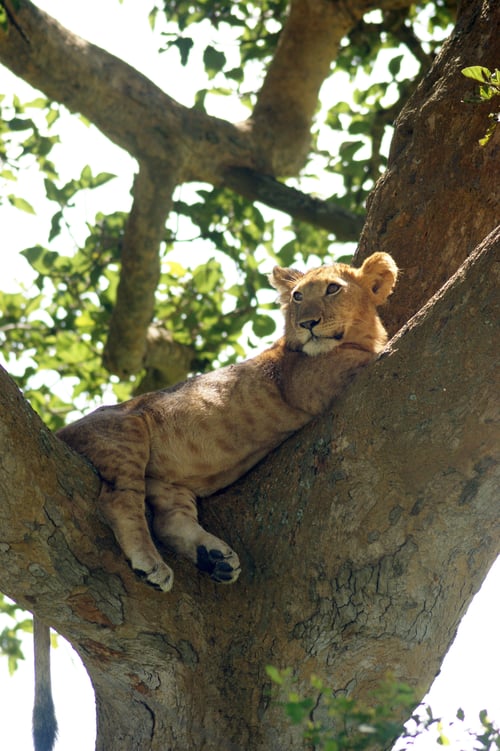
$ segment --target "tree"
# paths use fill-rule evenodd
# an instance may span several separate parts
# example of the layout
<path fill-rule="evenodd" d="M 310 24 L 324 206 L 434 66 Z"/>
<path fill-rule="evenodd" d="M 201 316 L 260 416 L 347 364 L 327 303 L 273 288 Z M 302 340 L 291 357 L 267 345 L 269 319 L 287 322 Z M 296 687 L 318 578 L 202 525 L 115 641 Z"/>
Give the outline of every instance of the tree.
<path fill-rule="evenodd" d="M 0 393 L 2 590 L 38 614 L 76 645 L 97 691 L 98 749 L 149 748 L 300 749 L 301 741 L 271 702 L 265 665 L 293 666 L 300 686 L 314 673 L 330 677 L 335 688 L 362 697 L 389 670 L 423 694 L 434 677 L 464 611 L 498 552 L 498 470 L 494 357 L 498 278 L 498 133 L 484 149 L 477 144 L 487 127 L 488 102 L 469 108 L 462 101 L 474 85 L 459 72 L 473 63 L 493 68 L 498 58 L 500 9 L 493 1 L 469 0 L 460 6 L 454 29 L 437 56 L 421 59 L 427 71 L 417 84 L 401 86 L 409 98 L 397 118 L 387 168 L 371 194 L 355 261 L 376 249 L 391 252 L 404 274 L 384 317 L 395 337 L 386 356 L 359 377 L 330 413 L 293 438 L 242 481 L 202 507 L 204 522 L 239 552 L 245 570 L 237 586 L 220 589 L 177 560 L 175 590 L 168 596 L 148 591 L 130 572 L 93 504 L 99 481 L 91 469 L 50 434 L 3 370 Z M 267 70 L 249 120 L 238 126 L 180 106 L 126 64 L 78 40 L 26 0 L 2 3 L 4 22 L 0 30 L 0 59 L 15 73 L 85 117 L 137 158 L 139 167 L 128 217 L 100 217 L 80 255 L 81 273 L 100 294 L 100 306 L 76 284 L 63 260 L 41 247 L 26 252 L 43 280 L 49 271 L 57 281 L 60 333 L 67 334 L 89 312 L 82 343 L 110 329 L 103 355 L 107 369 L 123 378 L 142 371 L 153 380 L 166 369 L 159 344 L 171 341 L 163 326 L 152 326 L 159 275 L 158 247 L 169 240 L 164 227 L 175 184 L 198 179 L 216 186 L 190 214 L 207 233 L 224 242 L 223 226 L 203 211 L 223 212 L 232 201 L 243 227 L 251 225 L 238 196 L 284 203 L 296 218 L 321 216 L 338 238 L 357 237 L 364 198 L 381 167 L 377 149 L 352 177 L 345 198 L 320 202 L 291 191 L 275 178 L 297 173 L 307 157 L 319 89 L 334 59 L 346 61 L 342 39 L 350 35 L 353 57 L 389 32 L 415 45 L 409 2 L 379 2 L 382 24 L 374 31 L 364 16 L 375 4 L 362 0 L 349 4 L 300 0 L 260 4 L 260 26 L 248 23 L 252 5 L 166 3 L 184 33 L 195 7 L 217 22 L 231 18 L 261 42 Z M 43 138 L 31 130 L 49 192 L 58 190 Z M 178 341 L 188 369 L 204 365 L 212 341 L 207 334 L 201 353 Z M 262 277 L 254 266 L 239 313 L 256 311 L 254 288 Z M 375 143 L 388 116 L 381 105 L 369 126 Z M 294 218 L 298 239 L 321 242 Z M 89 393 L 98 391 L 84 365 L 78 363 Z M 13 321 L 31 320 L 11 299 Z M 184 56 L 190 46 L 182 32 L 173 39 Z M 18 327 L 12 326 L 12 350 L 24 344 Z M 161 288 L 156 319 L 169 308 Z M 58 196 L 62 212 L 68 200 L 74 185 Z M 207 65 L 222 65 L 214 50 L 206 55 Z M 120 247 L 120 284 L 112 274 Z M 207 285 L 209 299 L 220 292 L 217 281 Z M 81 174 L 87 184 L 107 178 Z M 207 263 L 203 279 L 219 273 Z M 54 216 L 54 233 L 64 217 Z"/>

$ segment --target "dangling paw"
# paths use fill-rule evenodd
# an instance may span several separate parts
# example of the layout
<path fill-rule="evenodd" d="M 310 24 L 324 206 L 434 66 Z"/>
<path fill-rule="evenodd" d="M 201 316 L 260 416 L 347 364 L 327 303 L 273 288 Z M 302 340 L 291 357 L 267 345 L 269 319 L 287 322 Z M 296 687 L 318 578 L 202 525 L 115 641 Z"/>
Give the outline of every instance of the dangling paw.
<path fill-rule="evenodd" d="M 132 566 L 135 573 L 148 584 L 154 588 L 163 592 L 167 592 L 172 589 L 174 577 L 172 569 L 162 561 L 155 564 L 151 570 L 147 571 L 142 568 Z"/>
<path fill-rule="evenodd" d="M 235 582 L 240 574 L 241 568 L 238 556 L 225 544 L 221 543 L 221 549 L 213 547 L 209 549 L 204 545 L 197 546 L 197 560 L 196 564 L 199 570 L 209 574 L 210 578 L 217 582 L 226 584 Z"/>

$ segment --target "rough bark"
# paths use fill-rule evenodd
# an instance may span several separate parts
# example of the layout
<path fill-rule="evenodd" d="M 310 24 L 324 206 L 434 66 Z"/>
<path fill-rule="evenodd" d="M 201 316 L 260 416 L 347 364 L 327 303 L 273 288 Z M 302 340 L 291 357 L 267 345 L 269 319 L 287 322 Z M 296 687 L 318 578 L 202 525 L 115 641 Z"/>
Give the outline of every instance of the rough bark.
<path fill-rule="evenodd" d="M 438 296 L 395 339 L 388 354 L 360 377 L 330 413 L 293 438 L 236 487 L 202 505 L 206 526 L 227 539 L 241 556 L 245 572 L 233 588 L 216 587 L 182 561 L 175 561 L 176 585 L 169 596 L 152 592 L 133 577 L 94 505 L 99 482 L 92 470 L 47 431 L 3 371 L 0 375 L 0 548 L 1 589 L 38 614 L 74 643 L 89 671 L 96 689 L 99 749 L 234 749 L 290 751 L 302 745 L 270 698 L 264 664 L 294 667 L 301 686 L 312 672 L 325 676 L 333 686 L 363 695 L 387 669 L 424 692 L 435 675 L 463 613 L 499 551 L 498 382 L 494 344 L 498 341 L 498 270 L 500 230 L 493 232 L 475 253 L 470 253 L 498 219 L 498 140 L 484 151 L 476 144 L 486 125 L 486 108 L 470 109 L 459 102 L 471 85 L 457 71 L 468 64 L 497 65 L 499 5 L 488 1 L 464 3 L 458 29 L 401 117 L 388 173 L 375 189 L 361 251 L 386 250 L 397 258 L 404 270 L 399 290 L 383 315 L 396 328 L 467 257 L 465 265 Z M 147 106 L 148 82 L 130 72 L 131 109 L 139 99 Z M 39 61 L 25 52 L 19 64 L 36 73 Z M 225 123 L 217 134 L 231 132 L 246 142 L 247 134 Z M 26 30 L 25 15 L 34 6 L 21 2 L 20 23 Z M 161 148 L 144 138 L 140 150 Z M 175 102 L 164 119 L 178 116 Z M 236 164 L 259 170 L 250 159 Z M 43 22 L 31 34 L 48 33 Z"/>
<path fill-rule="evenodd" d="M 475 84 L 460 73 L 465 66 L 478 64 L 495 69 L 500 58 L 500 5 L 494 0 L 467 0 L 461 3 L 461 11 L 454 31 L 443 47 L 431 70 L 423 79 L 397 119 L 387 170 L 380 179 L 371 197 L 365 226 L 360 241 L 359 262 L 376 249 L 391 253 L 403 271 L 387 317 L 389 331 L 394 332 L 433 295 L 456 270 L 478 244 L 498 223 L 500 215 L 500 192 L 498 188 L 498 176 L 500 172 L 500 134 L 498 130 L 488 147 L 482 148 L 478 142 L 488 127 L 488 113 L 498 109 L 497 99 L 482 105 L 466 104 L 463 99 L 475 92 Z"/>
<path fill-rule="evenodd" d="M 93 504 L 99 484 L 91 469 L 46 430 L 5 373 L 1 374 L 0 557 L 3 591 L 34 610 L 76 645 L 97 689 L 98 749 L 234 749 L 290 751 L 302 745 L 270 698 L 264 665 L 293 666 L 301 685 L 312 672 L 327 677 L 334 687 L 363 695 L 389 670 L 424 693 L 436 673 L 463 613 L 499 550 L 498 380 L 493 342 L 498 340 L 500 228 L 488 238 L 438 296 L 401 333 L 381 360 L 357 379 L 332 412 L 291 439 L 238 485 L 203 505 L 206 526 L 223 535 L 241 555 L 244 573 L 233 587 L 217 587 L 182 561 L 175 561 L 176 585 L 168 596 L 149 590 L 133 577 Z"/>

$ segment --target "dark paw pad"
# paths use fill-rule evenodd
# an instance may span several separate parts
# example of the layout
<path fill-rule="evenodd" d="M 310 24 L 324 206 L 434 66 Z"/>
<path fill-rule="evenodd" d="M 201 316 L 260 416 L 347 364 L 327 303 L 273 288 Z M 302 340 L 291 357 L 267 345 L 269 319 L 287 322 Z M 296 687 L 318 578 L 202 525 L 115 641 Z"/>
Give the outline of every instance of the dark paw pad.
<path fill-rule="evenodd" d="M 207 550 L 206 546 L 200 545 L 197 549 L 197 567 L 202 571 L 209 574 L 213 580 L 222 583 L 230 583 L 234 581 L 239 577 L 240 569 L 239 559 L 233 551 L 229 551 L 226 555 L 217 549 L 213 549 Z"/>

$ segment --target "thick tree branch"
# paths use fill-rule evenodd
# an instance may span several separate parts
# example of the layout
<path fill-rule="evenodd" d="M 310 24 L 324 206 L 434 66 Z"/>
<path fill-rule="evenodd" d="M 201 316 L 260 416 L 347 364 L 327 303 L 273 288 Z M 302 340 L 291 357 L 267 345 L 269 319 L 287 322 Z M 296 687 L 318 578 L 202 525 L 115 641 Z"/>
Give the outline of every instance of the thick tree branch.
<path fill-rule="evenodd" d="M 28 0 L 20 0 L 19 4 L 8 6 L 10 21 L 7 30 L 0 29 L 0 60 L 18 75 L 73 111 L 81 112 L 105 134 L 139 160 L 140 174 L 134 185 L 134 202 L 123 241 L 120 283 L 104 359 L 109 370 L 124 377 L 142 368 L 146 349 L 146 331 L 153 317 L 154 295 L 159 274 L 158 250 L 174 187 L 186 180 L 202 180 L 217 185 L 229 183 L 234 190 L 249 195 L 249 181 L 225 171 L 232 166 L 251 169 L 259 186 L 259 200 L 282 201 L 275 191 L 270 192 L 268 178 L 257 179 L 258 172 L 271 173 L 273 157 L 261 143 L 273 129 L 266 126 L 265 105 L 257 116 L 259 126 L 254 133 L 252 121 L 237 126 L 180 105 L 130 66 L 66 30 Z M 327 213 L 317 200 L 294 200 L 292 213 L 300 219 L 313 215 L 336 232 L 338 239 L 356 239 L 359 235 L 362 221 L 328 205 Z M 308 122 L 303 126 L 309 129 L 318 86 L 328 72 L 329 61 L 323 55 L 307 99 Z M 304 54 L 310 59 L 306 67 L 312 69 L 312 38 L 321 26 L 316 10 L 311 15 Z M 295 5 L 291 17 L 292 29 L 287 28 L 284 38 L 289 40 L 298 31 Z M 304 81 L 291 98 L 301 97 L 310 84 Z M 280 159 L 275 160 L 277 167 L 282 163 L 284 140 L 279 138 Z M 328 9 L 329 24 L 337 14 Z M 321 37 L 325 44 L 329 37 L 322 29 Z M 349 14 L 344 14 L 346 23 L 354 22 Z M 272 93 L 266 84 L 264 100 Z"/>
<path fill-rule="evenodd" d="M 174 155 L 178 165 L 182 167 L 180 180 L 192 179 L 217 182 L 221 164 L 233 163 L 257 167 L 250 135 L 242 128 L 194 109 L 183 107 L 128 64 L 68 31 L 28 0 L 20 0 L 18 10 L 10 8 L 17 25 L 9 24 L 7 31 L 0 29 L 0 61 L 16 74 L 54 100 L 62 103 L 72 111 L 82 113 L 109 138 L 141 162 L 149 163 L 161 171 L 162 165 L 169 162 Z"/>
<path fill-rule="evenodd" d="M 199 180 L 220 185 L 222 172 L 229 166 L 248 167 L 264 174 L 296 173 L 303 163 L 320 86 L 328 75 L 341 39 L 373 4 L 373 0 L 358 0 L 348 4 L 339 0 L 293 0 L 283 30 L 278 49 L 269 69 L 253 115 L 248 121 L 236 125 L 179 104 L 129 65 L 68 31 L 28 0 L 21 0 L 16 8 L 6 0 L 13 21 L 6 31 L 0 28 L 0 61 L 22 78 L 71 110 L 82 113 L 108 137 L 140 161 L 160 165 L 174 153 L 181 168 L 180 180 Z M 390 9 L 409 5 L 411 0 L 380 0 L 377 6 Z"/>
<path fill-rule="evenodd" d="M 337 241 L 342 242 L 357 240 L 364 224 L 364 217 L 355 214 L 335 205 L 330 201 L 319 200 L 281 183 L 271 176 L 259 174 L 250 169 L 234 167 L 226 170 L 224 177 L 225 184 L 251 201 L 260 201 L 267 205 L 285 212 L 295 219 L 301 220 L 334 233 Z"/>
<path fill-rule="evenodd" d="M 270 174 L 295 174 L 303 165 L 309 150 L 312 119 L 317 105 L 319 89 L 329 72 L 331 63 L 336 55 L 341 39 L 358 19 L 356 10 L 352 16 L 346 6 L 329 0 L 291 0 L 288 18 L 283 28 L 276 52 L 270 64 L 251 119 L 253 129 L 271 164 Z"/>
<path fill-rule="evenodd" d="M 500 336 L 500 226 L 485 239 L 454 277 L 402 331 L 376 366 L 359 376 L 355 384 L 334 407 L 333 413 L 302 431 L 244 481 L 205 506 L 204 520 L 214 529 L 222 530 L 245 549 L 244 570 L 252 573 L 247 597 L 253 597 L 253 585 L 265 582 L 274 614 L 265 619 L 268 634 L 287 633 L 290 659 L 276 653 L 270 636 L 268 646 L 271 664 L 292 665 L 305 684 L 310 673 L 330 676 L 330 685 L 364 695 L 389 671 L 415 686 L 420 697 L 427 691 L 453 638 L 459 622 L 500 550 L 500 427 L 498 421 L 498 358 L 490 344 Z M 287 749 L 277 730 L 266 735 L 267 747 Z M 234 505 L 245 515 L 244 532 L 234 533 Z M 257 597 L 257 612 L 269 612 Z"/>
<path fill-rule="evenodd" d="M 412 3 L 408 0 L 380 0 L 376 4 L 371 0 L 355 0 L 349 3 L 342 0 L 291 0 L 288 18 L 284 24 L 276 51 L 270 64 L 250 121 L 254 137 L 270 166 L 267 172 L 274 175 L 295 175 L 304 164 L 310 147 L 310 134 L 321 85 L 330 73 L 331 64 L 336 57 L 341 40 L 366 12 L 374 7 L 385 9 L 407 7 Z"/>
<path fill-rule="evenodd" d="M 153 319 L 155 303 L 155 294 L 160 274 L 160 264 L 158 250 L 165 231 L 165 223 L 172 204 L 172 193 L 177 181 L 176 165 L 172 164 L 169 174 L 152 174 L 146 165 L 142 164 L 135 180 L 133 190 L 134 200 L 124 233 L 121 256 L 122 265 L 116 301 L 110 321 L 108 338 L 104 356 L 104 362 L 109 371 L 123 378 L 139 371 L 144 365 L 147 346 L 147 330 Z"/>
<path fill-rule="evenodd" d="M 231 739 L 248 749 L 289 750 L 303 747 L 276 706 L 268 704 L 264 665 L 294 665 L 301 683 L 312 673 L 333 675 L 334 687 L 348 687 L 362 696 L 387 670 L 425 691 L 437 670 L 459 620 L 500 548 L 497 399 L 498 377 L 494 341 L 498 341 L 500 229 L 490 235 L 443 290 L 393 342 L 387 355 L 360 376 L 330 414 L 305 429 L 224 496 L 204 502 L 204 521 L 240 552 L 245 570 L 235 587 L 218 588 L 179 560 L 175 562 L 177 580 L 173 594 L 163 595 L 149 590 L 132 575 L 93 505 L 99 482 L 87 465 L 47 432 L 4 372 L 0 370 L 0 588 L 26 606 L 34 609 L 76 645 L 92 676 L 101 713 L 99 727 L 113 726 L 107 751 L 129 748 L 199 747 L 201 734 L 215 747 L 226 748 Z"/>

